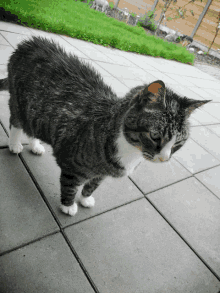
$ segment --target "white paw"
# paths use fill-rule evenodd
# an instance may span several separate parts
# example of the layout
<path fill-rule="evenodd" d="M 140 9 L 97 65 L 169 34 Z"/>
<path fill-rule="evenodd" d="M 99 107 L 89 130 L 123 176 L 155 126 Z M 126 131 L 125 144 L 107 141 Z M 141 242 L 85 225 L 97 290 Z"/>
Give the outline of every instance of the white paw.
<path fill-rule="evenodd" d="M 94 206 L 95 205 L 95 201 L 94 197 L 90 196 L 91 197 L 85 197 L 81 196 L 80 198 L 80 202 L 82 206 L 89 208 Z"/>
<path fill-rule="evenodd" d="M 61 208 L 62 212 L 71 216 L 73 216 L 77 213 L 78 209 L 78 207 L 76 203 L 75 203 L 71 206 L 67 206 L 61 205 Z"/>
<path fill-rule="evenodd" d="M 13 153 L 14 153 L 18 154 L 22 152 L 23 148 L 22 144 L 20 143 L 16 143 L 18 144 L 9 144 L 9 150 Z"/>
<path fill-rule="evenodd" d="M 45 153 L 45 149 L 43 145 L 39 144 L 35 144 L 37 145 L 33 145 L 31 149 L 34 154 L 41 155 Z"/>

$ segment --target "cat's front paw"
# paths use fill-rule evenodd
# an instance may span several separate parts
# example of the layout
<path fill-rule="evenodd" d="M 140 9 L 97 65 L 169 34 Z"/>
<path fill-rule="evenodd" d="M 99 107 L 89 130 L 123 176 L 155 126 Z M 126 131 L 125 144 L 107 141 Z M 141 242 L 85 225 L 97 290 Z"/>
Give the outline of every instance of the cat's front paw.
<path fill-rule="evenodd" d="M 32 144 L 31 149 L 34 154 L 41 155 L 45 153 L 45 149 L 44 146 L 39 143 L 34 145 L 33 146 Z"/>
<path fill-rule="evenodd" d="M 78 207 L 76 203 L 72 204 L 74 205 L 69 206 L 61 205 L 61 210 L 62 212 L 71 216 L 73 216 L 77 213 L 78 209 Z"/>
<path fill-rule="evenodd" d="M 22 152 L 23 148 L 22 144 L 20 143 L 16 143 L 18 144 L 9 144 L 9 150 L 13 153 L 18 154 Z"/>
<path fill-rule="evenodd" d="M 85 197 L 81 196 L 80 198 L 80 202 L 83 207 L 85 207 L 89 208 L 94 206 L 95 205 L 95 201 L 94 197 L 90 196 L 91 197 Z"/>

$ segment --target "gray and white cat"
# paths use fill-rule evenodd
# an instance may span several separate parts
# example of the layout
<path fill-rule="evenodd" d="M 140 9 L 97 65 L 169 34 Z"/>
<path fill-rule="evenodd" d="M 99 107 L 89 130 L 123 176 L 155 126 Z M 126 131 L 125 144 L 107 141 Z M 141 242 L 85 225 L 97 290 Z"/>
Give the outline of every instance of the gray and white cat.
<path fill-rule="evenodd" d="M 93 207 L 95 202 L 92 193 L 106 176 L 119 177 L 129 174 L 142 158 L 154 162 L 163 162 L 169 160 L 173 153 L 179 149 L 187 140 L 189 133 L 188 119 L 192 111 L 208 102 L 203 100 L 199 101 L 181 97 L 166 87 L 161 80 L 135 87 L 126 94 L 124 98 L 118 98 L 112 89 L 104 83 L 102 78 L 93 68 L 82 62 L 75 56 L 66 53 L 63 49 L 53 42 L 39 37 L 34 37 L 29 40 L 23 41 L 11 56 L 8 65 L 8 77 L 0 81 L 0 89 L 9 89 L 10 95 L 9 105 L 10 109 L 10 130 L 9 147 L 10 151 L 17 154 L 22 151 L 21 138 L 22 130 L 30 137 L 30 145 L 33 153 L 40 155 L 44 153 L 44 147 L 40 144 L 40 140 L 51 145 L 58 165 L 61 169 L 60 181 L 61 185 L 61 211 L 72 216 L 77 213 L 77 204 L 73 202 L 79 186 L 84 184 L 80 201 L 84 207 Z"/>

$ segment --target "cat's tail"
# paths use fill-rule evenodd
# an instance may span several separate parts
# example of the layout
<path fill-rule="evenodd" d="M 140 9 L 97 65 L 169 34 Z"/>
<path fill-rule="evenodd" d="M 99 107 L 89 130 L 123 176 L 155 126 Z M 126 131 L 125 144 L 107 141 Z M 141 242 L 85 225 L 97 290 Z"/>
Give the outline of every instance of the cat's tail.
<path fill-rule="evenodd" d="M 8 82 L 8 78 L 3 78 L 5 79 L 0 79 L 0 91 L 3 90 L 8 90 L 9 89 Z"/>

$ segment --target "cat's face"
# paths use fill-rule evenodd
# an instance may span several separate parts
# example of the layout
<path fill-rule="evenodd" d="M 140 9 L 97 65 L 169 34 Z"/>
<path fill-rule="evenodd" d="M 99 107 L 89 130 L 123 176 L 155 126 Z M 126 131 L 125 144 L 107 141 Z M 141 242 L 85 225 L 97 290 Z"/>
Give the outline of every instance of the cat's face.
<path fill-rule="evenodd" d="M 180 97 L 167 88 L 166 90 L 164 83 L 161 81 L 156 81 L 142 88 L 134 97 L 131 103 L 131 107 L 126 116 L 124 122 L 124 134 L 127 141 L 138 149 L 142 151 L 144 157 L 148 160 L 155 162 L 164 162 L 170 159 L 173 153 L 180 149 L 186 141 L 189 135 L 189 124 L 187 120 L 189 117 L 192 111 L 210 101 L 198 101 Z"/>

